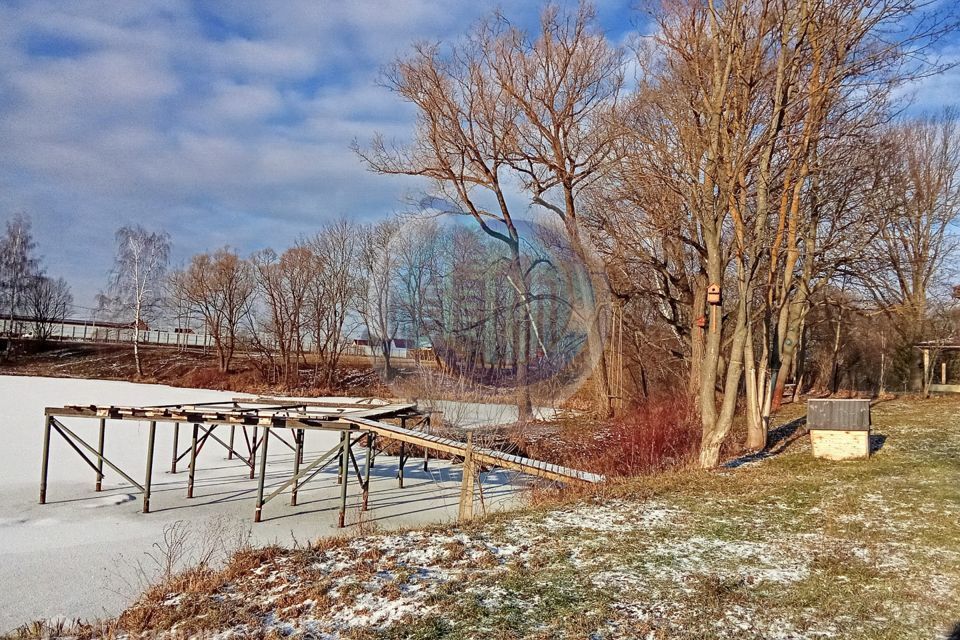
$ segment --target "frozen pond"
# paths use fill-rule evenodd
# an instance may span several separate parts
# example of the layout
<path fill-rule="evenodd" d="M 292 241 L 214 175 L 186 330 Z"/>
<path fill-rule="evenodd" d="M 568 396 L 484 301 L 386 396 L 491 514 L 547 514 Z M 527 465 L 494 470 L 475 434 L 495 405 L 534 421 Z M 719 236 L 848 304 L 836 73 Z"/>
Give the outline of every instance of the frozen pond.
<path fill-rule="evenodd" d="M 5 458 L 0 468 L 0 561 L 5 581 L 0 593 L 0 632 L 39 618 L 89 618 L 115 615 L 138 594 L 143 571 L 151 572 L 150 556 L 168 526 L 181 520 L 196 532 L 215 530 L 229 537 L 239 537 L 249 530 L 254 543 L 302 544 L 318 537 L 337 534 L 338 495 L 335 464 L 328 467 L 299 492 L 298 507 L 290 507 L 287 494 L 279 496 L 264 507 L 264 522 L 252 524 L 256 482 L 248 479 L 248 468 L 239 460 L 226 460 L 226 450 L 210 440 L 199 455 L 194 499 L 185 499 L 187 459 L 180 461 L 177 474 L 170 474 L 174 425 L 158 423 L 150 514 L 142 514 L 139 492 L 107 468 L 102 492 L 94 493 L 95 474 L 61 437 L 52 434 L 47 505 L 38 505 L 44 407 L 77 404 L 150 405 L 230 399 L 241 394 L 109 381 L 0 376 L 0 394 L 9 410 L 3 421 Z M 459 495 L 460 467 L 433 460 L 425 472 L 419 459 L 410 459 L 405 469 L 405 489 L 396 486 L 397 458 L 378 455 L 371 482 L 370 509 L 362 519 L 383 529 L 429 522 L 452 522 L 456 517 Z M 145 468 L 147 422 L 108 422 L 104 455 L 140 482 Z M 463 426 L 513 420 L 516 408 L 476 404 L 440 403 L 439 409 L 453 413 Z M 499 470 L 485 475 L 483 495 L 486 508 L 502 508 L 517 501 L 514 473 Z M 272 441 L 268 458 L 267 494 L 290 476 L 293 451 Z M 306 432 L 306 461 L 336 445 L 336 433 Z M 64 423 L 87 442 L 96 442 L 97 420 L 63 418 Z M 360 516 L 360 488 L 354 480 L 349 486 L 347 523 L 355 523 Z M 188 445 L 190 428 L 180 427 L 180 452 Z"/>

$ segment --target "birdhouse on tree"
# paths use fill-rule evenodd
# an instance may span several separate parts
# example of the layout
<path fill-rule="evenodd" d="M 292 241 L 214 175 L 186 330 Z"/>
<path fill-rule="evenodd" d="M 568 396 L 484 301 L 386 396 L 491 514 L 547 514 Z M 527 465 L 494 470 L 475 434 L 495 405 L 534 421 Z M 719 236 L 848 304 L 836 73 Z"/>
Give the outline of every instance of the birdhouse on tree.
<path fill-rule="evenodd" d="M 722 301 L 721 290 L 720 286 L 716 284 L 708 285 L 707 292 L 707 300 L 708 304 L 713 305 L 720 305 Z"/>

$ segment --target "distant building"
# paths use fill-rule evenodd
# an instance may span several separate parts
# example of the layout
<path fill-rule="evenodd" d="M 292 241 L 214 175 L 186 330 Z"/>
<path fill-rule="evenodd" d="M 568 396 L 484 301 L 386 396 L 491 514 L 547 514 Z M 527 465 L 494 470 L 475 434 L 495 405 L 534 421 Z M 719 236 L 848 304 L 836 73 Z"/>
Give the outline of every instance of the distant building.
<path fill-rule="evenodd" d="M 371 340 L 368 338 L 355 338 L 352 343 L 352 354 L 357 355 L 371 357 L 381 357 L 383 353 L 378 340 Z M 409 357 L 410 351 L 413 345 L 413 340 L 402 338 L 396 338 L 391 341 L 390 353 L 392 357 L 404 358 Z"/>

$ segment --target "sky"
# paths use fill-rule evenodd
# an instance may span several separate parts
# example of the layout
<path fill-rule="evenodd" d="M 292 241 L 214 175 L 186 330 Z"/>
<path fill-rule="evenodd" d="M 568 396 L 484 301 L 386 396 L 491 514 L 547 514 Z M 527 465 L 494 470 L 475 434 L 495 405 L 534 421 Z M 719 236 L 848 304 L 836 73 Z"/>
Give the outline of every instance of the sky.
<path fill-rule="evenodd" d="M 349 147 L 354 138 L 363 144 L 377 132 L 398 140 L 410 136 L 413 110 L 376 82 L 381 69 L 419 40 L 452 40 L 498 6 L 484 0 L 335 1 L 325 0 L 190 2 L 181 0 L 0 2 L 0 222 L 19 212 L 29 215 L 49 274 L 68 278 L 79 305 L 89 304 L 104 282 L 112 260 L 115 229 L 129 223 L 170 232 L 173 243 L 173 262 L 227 244 L 245 253 L 269 246 L 281 249 L 333 218 L 373 219 L 401 209 L 424 185 L 412 178 L 376 176 L 367 171 Z M 604 27 L 623 34 L 634 16 L 626 1 L 599 4 Z M 519 4 L 505 13 L 520 24 L 536 19 L 538 3 Z"/>
<path fill-rule="evenodd" d="M 277 0 L 188 1 L 184 0 L 0 0 L 0 222 L 22 212 L 32 219 L 39 249 L 50 276 L 63 276 L 72 284 L 78 306 L 90 305 L 111 266 L 116 228 L 131 223 L 168 231 L 173 239 L 173 263 L 183 263 L 191 254 L 229 245 L 245 254 L 268 246 L 283 250 L 299 236 L 314 232 L 326 221 L 342 217 L 366 221 L 399 211 L 426 186 L 413 178 L 379 176 L 368 172 L 350 149 L 351 141 L 367 142 L 376 131 L 399 141 L 409 137 L 414 117 L 413 109 L 377 83 L 380 70 L 419 40 L 447 42 L 465 32 L 474 21 L 500 7 L 513 23 L 533 24 L 540 2 L 473 0 Z M 600 23 L 614 41 L 621 42 L 642 17 L 631 8 L 633 0 L 597 1 Z M 935 105 L 960 94 L 960 72 L 924 85 L 922 102 Z M 945 51 L 960 61 L 960 46 Z"/>

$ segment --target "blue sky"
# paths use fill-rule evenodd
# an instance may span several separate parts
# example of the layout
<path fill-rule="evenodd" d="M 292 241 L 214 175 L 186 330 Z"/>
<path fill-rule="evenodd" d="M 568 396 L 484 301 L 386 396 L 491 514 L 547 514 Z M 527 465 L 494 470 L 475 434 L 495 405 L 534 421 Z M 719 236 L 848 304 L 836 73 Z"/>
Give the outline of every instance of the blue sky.
<path fill-rule="evenodd" d="M 375 131 L 401 140 L 409 134 L 413 111 L 376 83 L 379 69 L 420 39 L 443 41 L 455 38 L 480 16 L 501 6 L 513 22 L 531 23 L 541 3 L 476 0 L 333 1 L 319 0 L 192 2 L 184 0 L 31 0 L 22 2 L 0 1 L 0 221 L 20 211 L 31 216 L 48 271 L 71 281 L 79 304 L 88 304 L 103 283 L 112 258 L 114 230 L 128 222 L 167 230 L 173 237 L 175 263 L 196 252 L 230 244 L 245 253 L 268 246 L 281 249 L 333 217 L 371 219 L 403 208 L 405 199 L 424 187 L 413 179 L 376 176 L 367 172 L 348 147 L 352 139 L 368 140 Z M 629 0 L 597 2 L 602 26 L 619 42 L 637 19 Z M 960 75 L 952 74 L 925 87 L 923 102 L 935 105 L 960 93 Z M 960 60 L 957 49 L 945 53 Z"/>

